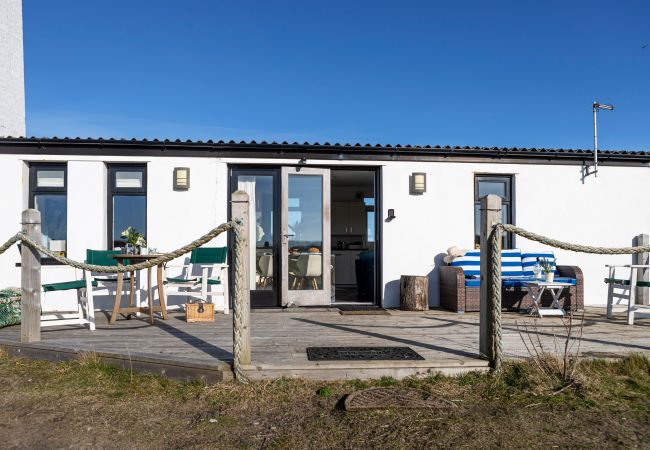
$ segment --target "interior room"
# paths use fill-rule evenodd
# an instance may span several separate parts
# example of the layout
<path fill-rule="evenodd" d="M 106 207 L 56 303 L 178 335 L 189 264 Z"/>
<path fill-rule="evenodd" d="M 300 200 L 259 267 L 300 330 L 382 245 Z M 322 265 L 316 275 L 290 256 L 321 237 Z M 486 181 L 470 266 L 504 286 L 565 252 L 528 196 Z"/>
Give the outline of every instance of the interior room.
<path fill-rule="evenodd" d="M 366 170 L 331 169 L 331 233 L 333 274 L 332 279 L 333 303 L 375 303 L 376 275 L 375 193 L 375 170 Z"/>

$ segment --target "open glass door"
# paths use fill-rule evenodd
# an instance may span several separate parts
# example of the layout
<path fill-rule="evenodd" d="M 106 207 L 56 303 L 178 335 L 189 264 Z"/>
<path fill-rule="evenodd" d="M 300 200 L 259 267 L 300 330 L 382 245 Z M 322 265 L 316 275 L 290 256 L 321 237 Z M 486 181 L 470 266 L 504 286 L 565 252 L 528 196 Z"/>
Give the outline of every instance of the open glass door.
<path fill-rule="evenodd" d="M 330 224 L 330 170 L 300 167 L 282 167 L 281 229 L 282 233 L 281 245 L 282 265 L 282 306 L 294 304 L 298 306 L 327 305 L 331 304 L 331 267 Z"/>

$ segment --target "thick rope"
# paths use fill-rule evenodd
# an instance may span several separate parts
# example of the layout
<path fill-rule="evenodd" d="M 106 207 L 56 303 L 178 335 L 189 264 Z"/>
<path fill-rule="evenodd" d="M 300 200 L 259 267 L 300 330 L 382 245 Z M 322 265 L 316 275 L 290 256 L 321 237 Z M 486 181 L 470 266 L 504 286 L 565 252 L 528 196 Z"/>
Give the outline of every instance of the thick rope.
<path fill-rule="evenodd" d="M 235 240 L 234 253 L 235 278 L 234 283 L 233 324 L 233 370 L 236 380 L 241 383 L 247 383 L 248 380 L 245 374 L 241 363 L 243 347 L 243 322 L 244 318 L 243 311 L 243 307 L 245 283 L 247 279 L 244 275 L 244 240 L 241 230 L 241 226 L 239 223 L 234 229 Z"/>
<path fill-rule="evenodd" d="M 155 258 L 140 263 L 115 266 L 105 266 L 83 263 L 58 255 L 21 232 L 18 233 L 0 247 L 0 255 L 12 245 L 19 240 L 29 247 L 46 255 L 63 264 L 76 268 L 93 272 L 108 273 L 121 273 L 137 271 L 160 265 L 188 253 L 194 249 L 200 247 L 219 235 L 235 227 L 235 222 L 229 222 L 220 225 L 199 238 L 184 246 L 171 252 L 163 254 Z"/>
<path fill-rule="evenodd" d="M 501 254 L 500 250 L 502 233 L 499 227 L 495 226 L 492 231 L 489 242 L 490 260 L 492 271 L 490 294 L 487 299 L 491 299 L 491 317 L 492 322 L 491 333 L 492 360 L 491 363 L 492 367 L 495 372 L 500 372 L 502 367 L 502 353 L 503 355 L 502 342 L 501 309 L 501 289 L 502 285 L 501 274 Z"/>
<path fill-rule="evenodd" d="M 569 243 L 553 239 L 527 231 L 527 230 L 508 224 L 498 224 L 494 226 L 506 232 L 514 233 L 527 239 L 558 248 L 571 251 L 595 254 L 605 254 L 609 255 L 626 254 L 634 254 L 650 252 L 650 246 L 630 247 L 599 247 Z"/>

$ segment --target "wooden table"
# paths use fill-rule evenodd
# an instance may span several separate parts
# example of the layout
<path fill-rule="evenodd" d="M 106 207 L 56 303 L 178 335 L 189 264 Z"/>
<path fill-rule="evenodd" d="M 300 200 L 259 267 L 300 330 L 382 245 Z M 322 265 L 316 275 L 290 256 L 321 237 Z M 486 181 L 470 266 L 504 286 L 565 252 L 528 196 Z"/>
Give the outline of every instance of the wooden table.
<path fill-rule="evenodd" d="M 163 275 L 164 267 L 162 263 L 157 265 L 157 275 L 159 302 L 159 306 L 153 306 L 152 277 L 152 268 L 147 268 L 147 283 L 148 287 L 147 291 L 148 303 L 148 307 L 143 308 L 134 304 L 135 271 L 130 271 L 130 283 L 129 306 L 125 307 L 121 307 L 121 299 L 123 284 L 124 273 L 117 273 L 117 282 L 115 303 L 109 324 L 115 324 L 118 314 L 126 314 L 129 319 L 131 314 L 145 312 L 149 313 L 151 324 L 154 324 L 154 312 L 161 312 L 163 320 L 167 320 L 167 314 L 163 286 Z M 130 263 L 139 263 L 161 256 L 157 254 L 140 255 L 126 254 L 112 255 L 118 261 L 118 266 L 122 266 L 124 261 L 128 259 Z"/>
<path fill-rule="evenodd" d="M 572 283 L 560 282 L 548 282 L 539 280 L 541 281 L 528 281 L 524 283 L 531 297 L 532 305 L 528 312 L 531 314 L 536 314 L 540 317 L 549 316 L 565 316 L 564 310 L 560 308 L 559 303 L 560 296 L 564 288 L 572 286 Z M 553 297 L 553 301 L 550 307 L 546 308 L 541 306 L 541 302 L 542 296 L 545 290 L 549 291 Z"/>

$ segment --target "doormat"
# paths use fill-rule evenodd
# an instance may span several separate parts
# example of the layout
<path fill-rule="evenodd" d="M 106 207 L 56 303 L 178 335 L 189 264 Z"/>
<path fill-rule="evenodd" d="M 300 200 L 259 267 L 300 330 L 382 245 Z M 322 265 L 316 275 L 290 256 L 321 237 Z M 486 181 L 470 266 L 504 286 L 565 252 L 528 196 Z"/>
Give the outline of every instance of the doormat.
<path fill-rule="evenodd" d="M 384 388 L 383 387 L 366 389 L 354 392 L 345 397 L 344 406 L 345 411 L 358 411 L 382 409 L 414 409 L 437 408 L 453 408 L 457 407 L 454 403 L 448 400 L 434 397 L 428 392 L 420 389 L 410 388 Z"/>
<path fill-rule="evenodd" d="M 351 361 L 384 360 L 424 360 L 423 357 L 409 347 L 308 347 L 306 350 L 309 361 Z"/>
<path fill-rule="evenodd" d="M 388 311 L 384 309 L 374 305 L 337 305 L 336 307 L 338 308 L 341 315 L 390 315 Z"/>

